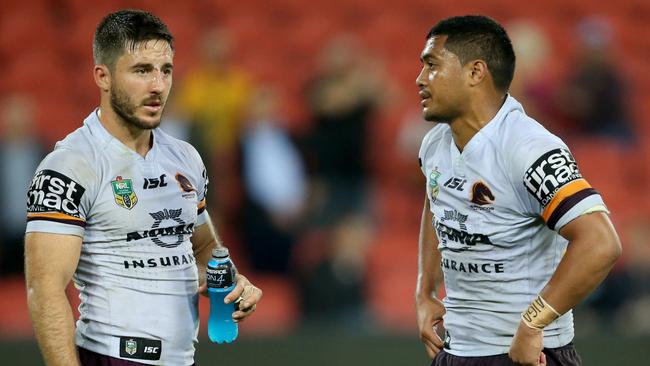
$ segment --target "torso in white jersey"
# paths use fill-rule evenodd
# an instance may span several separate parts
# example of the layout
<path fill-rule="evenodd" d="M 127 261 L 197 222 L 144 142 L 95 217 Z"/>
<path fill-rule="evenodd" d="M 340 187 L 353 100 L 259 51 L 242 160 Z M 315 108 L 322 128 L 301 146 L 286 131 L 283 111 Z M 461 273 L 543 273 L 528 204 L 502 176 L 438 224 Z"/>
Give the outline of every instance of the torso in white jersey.
<path fill-rule="evenodd" d="M 80 317 L 77 322 L 76 345 L 98 353 L 154 365 L 192 365 L 198 330 L 198 276 L 190 238 L 195 228 L 207 221 L 204 211 L 207 182 L 205 169 L 197 152 L 188 144 L 167 135 L 159 129 L 153 130 L 153 145 L 146 157 L 142 157 L 116 139 L 102 126 L 95 111 L 84 121 L 84 125 L 61 141 L 39 166 L 28 193 L 28 219 L 27 232 L 41 232 L 76 235 L 84 239 L 74 281 L 80 292 Z"/>
<path fill-rule="evenodd" d="M 522 312 L 538 294 L 553 274 L 567 246 L 567 241 L 557 233 L 564 225 L 590 209 L 604 206 L 601 197 L 580 175 L 576 163 L 565 144 L 524 113 L 520 104 L 510 95 L 495 117 L 475 134 L 461 153 L 454 142 L 449 124 L 437 124 L 424 138 L 419 156 L 427 182 L 427 192 L 439 245 L 446 292 L 444 324 L 448 332 L 446 351 L 458 356 L 483 356 L 507 353 Z M 573 338 L 573 319 L 570 311 L 544 329 L 544 346 L 552 348 L 568 344 Z"/>

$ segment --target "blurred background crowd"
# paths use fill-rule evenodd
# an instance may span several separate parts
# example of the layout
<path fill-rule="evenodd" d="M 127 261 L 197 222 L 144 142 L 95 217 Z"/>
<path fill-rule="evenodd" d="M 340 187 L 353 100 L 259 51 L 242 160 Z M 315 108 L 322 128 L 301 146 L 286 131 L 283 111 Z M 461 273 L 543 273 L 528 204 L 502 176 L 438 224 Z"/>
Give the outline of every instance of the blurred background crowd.
<path fill-rule="evenodd" d="M 37 164 L 57 141 L 76 128 L 99 101 L 92 75 L 92 38 L 95 26 L 106 13 L 124 7 L 148 9 L 163 18 L 176 38 L 174 83 L 161 128 L 195 145 L 204 159 L 211 182 L 208 198 L 211 214 L 239 269 L 264 289 L 264 300 L 252 320 L 242 325 L 242 337 L 288 337 L 305 329 L 338 329 L 351 334 L 402 334 L 417 347 L 415 313 L 412 299 L 417 269 L 417 239 L 425 184 L 416 160 L 421 139 L 431 126 L 422 120 L 415 79 L 421 67 L 419 57 L 428 29 L 440 19 L 454 15 L 481 13 L 495 18 L 507 28 L 517 53 L 517 66 L 511 94 L 521 101 L 529 114 L 569 144 L 585 177 L 601 192 L 624 244 L 624 255 L 607 281 L 578 309 L 578 336 L 605 331 L 636 337 L 650 336 L 650 107 L 650 25 L 650 3 L 646 0 L 592 1 L 586 0 L 556 0 L 540 1 L 494 0 L 475 2 L 432 0 L 335 0 L 306 2 L 301 0 L 102 1 L 91 4 L 81 0 L 2 0 L 0 15 L 0 223 L 0 340 L 32 337 L 22 278 L 22 240 L 25 224 L 25 192 Z"/>

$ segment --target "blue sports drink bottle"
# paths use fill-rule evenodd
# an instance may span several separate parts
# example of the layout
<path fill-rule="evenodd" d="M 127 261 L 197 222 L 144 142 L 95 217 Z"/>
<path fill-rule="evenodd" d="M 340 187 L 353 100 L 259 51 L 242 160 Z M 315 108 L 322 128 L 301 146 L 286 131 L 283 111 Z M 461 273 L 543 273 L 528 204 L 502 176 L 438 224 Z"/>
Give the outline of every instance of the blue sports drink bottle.
<path fill-rule="evenodd" d="M 228 249 L 226 248 L 217 248 L 212 250 L 212 257 L 208 263 L 207 268 L 207 283 L 210 302 L 210 311 L 208 323 L 208 334 L 211 341 L 219 344 L 226 343 L 230 343 L 236 339 L 238 335 L 238 324 L 233 321 L 232 314 L 234 311 L 235 303 L 224 304 L 224 298 L 235 288 L 235 278 L 236 270 L 234 264 L 230 259 Z"/>

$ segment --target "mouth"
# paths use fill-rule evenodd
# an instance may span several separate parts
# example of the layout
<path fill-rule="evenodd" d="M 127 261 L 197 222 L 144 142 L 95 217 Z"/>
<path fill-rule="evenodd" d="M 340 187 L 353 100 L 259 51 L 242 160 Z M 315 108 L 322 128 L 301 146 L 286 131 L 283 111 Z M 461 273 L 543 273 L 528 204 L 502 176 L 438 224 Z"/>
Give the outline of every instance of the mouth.
<path fill-rule="evenodd" d="M 147 109 L 147 110 L 155 113 L 161 110 L 162 108 L 162 104 L 160 100 L 155 100 L 151 101 L 148 101 L 144 103 L 143 104 L 144 108 Z"/>
<path fill-rule="evenodd" d="M 428 91 L 424 90 L 420 90 L 418 94 L 422 100 L 421 103 L 423 105 L 431 98 L 431 94 Z"/>

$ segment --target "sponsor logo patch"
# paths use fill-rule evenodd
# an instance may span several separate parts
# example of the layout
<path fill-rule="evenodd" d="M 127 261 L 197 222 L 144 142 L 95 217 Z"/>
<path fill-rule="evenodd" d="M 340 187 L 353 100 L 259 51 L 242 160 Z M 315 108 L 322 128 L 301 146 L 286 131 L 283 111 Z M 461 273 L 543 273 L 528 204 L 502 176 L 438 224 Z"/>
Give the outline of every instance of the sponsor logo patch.
<path fill-rule="evenodd" d="M 547 152 L 534 162 L 526 171 L 524 177 L 524 183 L 527 189 L 540 203 L 545 208 L 560 189 L 569 182 L 582 178 L 574 158 L 567 148 L 559 148 Z"/>
<path fill-rule="evenodd" d="M 132 337 L 120 337 L 120 357 L 133 359 L 152 360 L 160 360 L 162 348 L 162 343 L 160 340 Z"/>
<path fill-rule="evenodd" d="M 155 220 L 150 230 L 128 232 L 126 240 L 128 242 L 145 238 L 150 238 L 158 246 L 166 248 L 173 248 L 182 244 L 186 236 L 193 234 L 194 223 L 187 223 L 181 218 L 182 212 L 182 208 L 177 209 L 166 209 L 148 214 Z M 160 227 L 161 223 L 169 220 L 174 221 L 176 225 L 164 227 Z M 171 242 L 167 239 L 163 240 L 163 238 L 171 238 Z"/>
<path fill-rule="evenodd" d="M 117 176 L 116 179 L 111 182 L 112 190 L 114 195 L 115 201 L 119 206 L 130 210 L 138 203 L 138 199 L 133 189 L 132 179 L 125 179 L 120 176 Z"/>
<path fill-rule="evenodd" d="M 466 223 L 468 219 L 468 215 L 464 214 L 462 214 L 459 212 L 455 210 L 444 210 L 444 216 L 439 220 L 442 222 L 449 220 L 449 221 L 453 221 L 458 222 L 461 229 L 462 230 L 467 230 L 467 228 Z"/>
<path fill-rule="evenodd" d="M 28 212 L 32 213 L 49 212 L 57 212 L 78 218 L 80 218 L 79 207 L 85 188 L 75 181 L 63 174 L 49 169 L 45 169 L 38 172 L 33 178 L 27 193 L 27 200 Z"/>
<path fill-rule="evenodd" d="M 461 252 L 473 249 L 477 244 L 492 244 L 492 243 L 487 235 L 478 233 L 470 233 L 465 230 L 459 230 L 446 225 L 441 222 L 437 222 L 435 225 L 437 235 L 441 243 L 448 249 L 454 252 Z"/>

